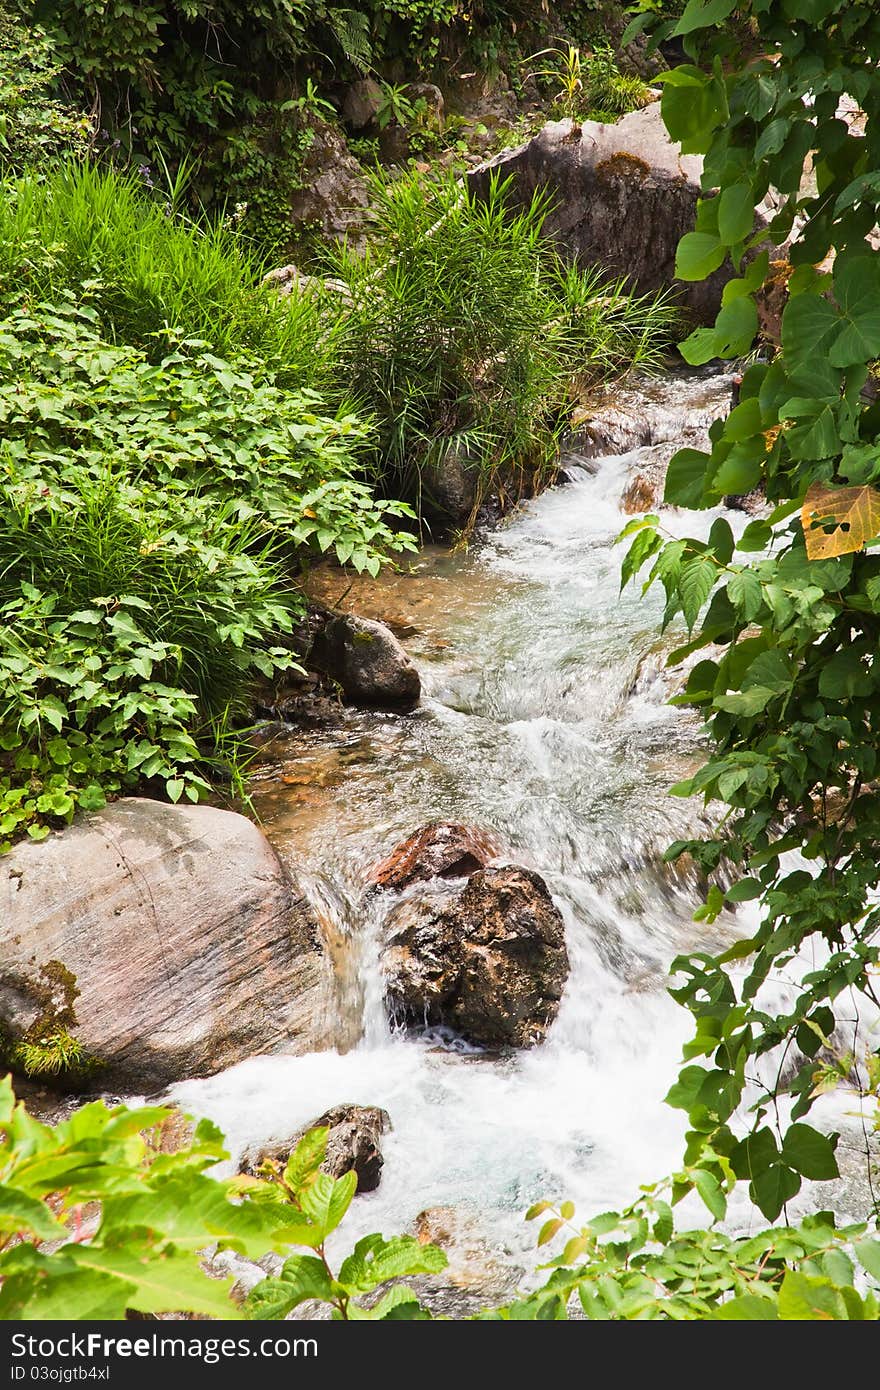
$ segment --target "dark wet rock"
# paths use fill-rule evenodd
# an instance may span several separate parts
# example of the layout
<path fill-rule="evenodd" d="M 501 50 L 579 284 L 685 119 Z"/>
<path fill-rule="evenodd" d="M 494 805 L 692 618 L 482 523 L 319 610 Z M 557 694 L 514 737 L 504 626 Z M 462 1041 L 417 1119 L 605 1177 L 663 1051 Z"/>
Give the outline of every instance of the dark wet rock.
<path fill-rule="evenodd" d="M 383 104 L 383 95 L 381 85 L 373 78 L 365 78 L 351 84 L 346 92 L 342 108 L 342 119 L 351 129 L 359 131 L 370 125 L 376 118 Z"/>
<path fill-rule="evenodd" d="M 682 155 L 665 131 L 658 101 L 611 124 L 566 120 L 548 123 L 535 137 L 513 151 L 506 151 L 467 174 L 470 188 L 478 197 L 486 195 L 492 175 L 514 178 L 513 198 L 527 205 L 539 189 L 548 189 L 555 203 L 545 223 L 545 231 L 582 265 L 599 265 L 612 274 L 626 276 L 640 293 L 673 287 L 699 322 L 714 323 L 724 285 L 735 274 L 730 261 L 702 282 L 678 282 L 674 275 L 675 253 L 680 238 L 694 227 L 702 164 L 698 156 Z M 756 213 L 756 229 L 767 224 Z"/>
<path fill-rule="evenodd" d="M 338 684 L 347 698 L 355 704 L 385 708 L 411 709 L 419 702 L 421 683 L 417 668 L 393 633 L 380 622 L 332 611 L 323 613 L 315 629 L 307 659 L 309 666 L 320 671 Z"/>
<path fill-rule="evenodd" d="M 334 1107 L 286 1139 L 247 1150 L 241 1158 L 239 1171 L 255 1175 L 262 1164 L 268 1161 L 284 1167 L 303 1136 L 311 1129 L 328 1127 L 329 1131 L 325 1158 L 321 1165 L 322 1171 L 337 1179 L 353 1169 L 358 1176 L 358 1193 L 373 1191 L 379 1186 L 384 1160 L 381 1147 L 381 1136 L 392 1128 L 389 1114 L 381 1108 L 346 1104 Z"/>
<path fill-rule="evenodd" d="M 401 889 L 416 881 L 438 878 L 449 879 L 470 877 L 476 871 L 487 866 L 499 854 L 500 844 L 491 833 L 480 828 L 452 822 L 435 822 L 422 828 L 407 838 L 369 872 L 368 881 L 382 888 Z"/>
<path fill-rule="evenodd" d="M 469 520 L 477 501 L 479 478 L 479 463 L 475 456 L 464 449 L 449 447 L 440 457 L 425 460 L 421 473 L 422 503 L 424 509 L 430 517 L 455 525 L 462 525 Z"/>
<path fill-rule="evenodd" d="M 0 1015 L 5 1029 L 16 1038 L 57 1019 L 103 1067 L 96 1075 L 100 1083 L 148 1089 L 186 1077 L 211 1074 L 255 1054 L 280 1050 L 311 1051 L 326 1045 L 324 1013 L 333 974 L 314 912 L 258 827 L 243 816 L 206 805 L 175 805 L 127 797 L 38 844 L 19 844 L 0 861 L 0 921 L 4 940 L 0 968 Z"/>
<path fill-rule="evenodd" d="M 445 1024 L 475 1042 L 490 1045 L 530 1046 L 542 1040 L 558 1009 L 569 966 L 562 917 L 540 875 L 518 867 L 478 869 L 459 893 L 435 893 L 404 899 L 387 918 L 384 957 L 387 1000 L 394 1016 L 414 1024 Z"/>

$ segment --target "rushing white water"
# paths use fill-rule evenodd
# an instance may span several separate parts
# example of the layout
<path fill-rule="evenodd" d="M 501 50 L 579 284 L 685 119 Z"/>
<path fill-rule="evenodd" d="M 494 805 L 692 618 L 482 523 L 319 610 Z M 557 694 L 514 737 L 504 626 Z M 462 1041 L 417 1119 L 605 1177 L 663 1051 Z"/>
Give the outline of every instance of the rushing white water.
<path fill-rule="evenodd" d="M 346 1222 L 345 1244 L 368 1230 L 403 1230 L 425 1207 L 452 1206 L 485 1214 L 497 1241 L 516 1253 L 529 1251 L 535 1234 L 521 1222 L 524 1209 L 538 1197 L 571 1197 L 585 1214 L 633 1199 L 640 1183 L 665 1174 L 681 1159 L 682 1116 L 661 1103 L 679 1062 L 690 1019 L 665 993 L 667 963 L 681 950 L 711 947 L 743 925 L 730 918 L 708 929 L 692 922 L 697 886 L 672 879 L 658 863 L 664 846 L 694 824 L 698 809 L 665 793 L 699 756 L 697 725 L 669 704 L 658 625 L 659 597 L 619 592 L 621 498 L 628 476 L 651 452 L 606 459 L 531 504 L 467 556 L 425 555 L 415 569 L 429 596 L 409 644 L 424 673 L 424 698 L 418 711 L 404 717 L 347 711 L 337 729 L 293 736 L 281 764 L 308 771 L 304 794 L 268 781 L 258 802 L 272 839 L 313 893 L 345 948 L 339 990 L 340 1042 L 354 1031 L 360 1040 L 346 1051 L 252 1059 L 220 1075 L 175 1087 L 178 1101 L 219 1121 L 233 1150 L 291 1133 L 332 1105 L 348 1102 L 385 1107 L 395 1128 L 384 1140 L 385 1165 L 379 1190 L 356 1201 Z M 500 1059 L 435 1034 L 419 1038 L 393 1033 L 386 1019 L 379 957 L 380 899 L 366 895 L 364 870 L 415 829 L 432 819 L 453 819 L 490 827 L 509 848 L 509 859 L 539 869 L 564 914 L 572 970 L 558 1017 L 543 1047 Z M 663 524 L 675 531 L 680 519 L 668 513 Z M 680 520 L 692 533 L 694 515 Z"/>

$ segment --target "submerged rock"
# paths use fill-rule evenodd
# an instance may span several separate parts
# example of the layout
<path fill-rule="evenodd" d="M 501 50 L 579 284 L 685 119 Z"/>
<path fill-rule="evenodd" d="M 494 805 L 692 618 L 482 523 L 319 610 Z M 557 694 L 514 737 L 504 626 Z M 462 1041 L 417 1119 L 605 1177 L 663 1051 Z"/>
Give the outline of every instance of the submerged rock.
<path fill-rule="evenodd" d="M 485 1307 L 494 1307 L 513 1298 L 526 1271 L 515 1263 L 509 1250 L 494 1239 L 490 1230 L 472 1212 L 451 1206 L 438 1206 L 422 1210 L 414 1220 L 412 1231 L 421 1244 L 433 1244 L 444 1250 L 448 1259 L 447 1268 L 435 1275 L 422 1275 L 411 1281 L 420 1299 L 436 1317 L 467 1318 Z"/>
<path fill-rule="evenodd" d="M 334 1107 L 286 1139 L 245 1151 L 238 1168 L 242 1172 L 255 1174 L 264 1162 L 271 1161 L 284 1166 L 302 1138 L 309 1130 L 327 1126 L 329 1130 L 326 1154 L 320 1170 L 337 1179 L 353 1169 L 358 1177 L 357 1192 L 370 1192 L 379 1186 L 384 1160 L 381 1147 L 381 1136 L 392 1128 L 389 1114 L 382 1108 L 345 1104 Z"/>
<path fill-rule="evenodd" d="M 369 871 L 368 881 L 382 888 L 400 889 L 417 880 L 464 878 L 487 866 L 499 851 L 500 846 L 492 833 L 478 828 L 450 822 L 434 822 L 417 831 L 401 843 L 383 860 Z"/>
<path fill-rule="evenodd" d="M 257 1053 L 281 1050 L 310 1051 L 325 1045 L 323 1014 L 332 974 L 312 909 L 258 827 L 243 816 L 209 806 L 173 805 L 128 797 L 41 843 L 18 844 L 0 863 L 0 919 L 4 938 L 0 975 L 0 1021 L 14 1038 L 58 1021 L 102 1064 L 98 1080 L 147 1090 L 186 1077 L 211 1074 Z"/>
<path fill-rule="evenodd" d="M 383 623 L 337 612 L 325 612 L 316 628 L 307 660 L 310 665 L 334 680 L 353 703 L 381 707 L 410 709 L 419 702 L 421 683 L 417 668 L 393 633 Z"/>
<path fill-rule="evenodd" d="M 515 177 L 513 195 L 518 203 L 529 204 L 538 190 L 548 189 L 555 203 L 545 223 L 545 231 L 582 265 L 599 265 L 612 274 L 629 277 L 639 292 L 654 291 L 675 285 L 683 302 L 702 322 L 714 322 L 723 286 L 735 274 L 729 261 L 704 281 L 683 283 L 674 278 L 675 253 L 680 237 L 694 228 L 702 165 L 701 157 L 682 154 L 666 133 L 657 101 L 610 124 L 566 120 L 548 123 L 535 137 L 513 151 L 506 151 L 467 174 L 469 185 L 477 196 L 485 196 L 492 176 Z M 767 225 L 757 217 L 756 227 Z"/>
<path fill-rule="evenodd" d="M 473 1041 L 489 1045 L 531 1046 L 541 1040 L 556 1014 L 569 968 L 562 917 L 541 877 L 532 871 L 513 866 L 477 870 L 458 894 L 435 893 L 403 900 L 389 915 L 384 960 L 387 999 L 394 1015 L 417 1024 L 446 1024 Z"/>

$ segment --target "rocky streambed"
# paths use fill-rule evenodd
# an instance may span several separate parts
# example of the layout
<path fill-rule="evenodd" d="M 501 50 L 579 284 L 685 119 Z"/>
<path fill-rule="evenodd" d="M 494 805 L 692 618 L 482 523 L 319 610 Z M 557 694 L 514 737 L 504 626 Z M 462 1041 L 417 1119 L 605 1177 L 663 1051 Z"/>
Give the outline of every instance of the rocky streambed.
<path fill-rule="evenodd" d="M 668 1171 L 680 1157 L 682 1120 L 662 1103 L 689 1027 L 666 991 L 668 961 L 682 950 L 713 948 L 749 926 L 749 906 L 707 928 L 691 919 L 702 885 L 661 863 L 665 845 L 694 829 L 699 808 L 665 794 L 701 757 L 697 722 L 666 703 L 673 679 L 663 663 L 676 634 L 658 639 L 659 598 L 619 591 L 620 550 L 613 545 L 639 485 L 655 507 L 666 461 L 680 442 L 701 447 L 709 423 L 730 401 L 731 376 L 702 374 L 631 384 L 582 419 L 564 463 L 564 482 L 461 551 L 428 546 L 405 571 L 354 581 L 329 566 L 312 574 L 312 600 L 333 612 L 364 677 L 394 685 L 395 662 L 404 697 L 366 701 L 360 689 L 296 701 L 296 723 L 265 721 L 252 792 L 262 827 L 226 811 L 124 801 L 43 846 L 21 845 L 0 866 L 0 909 L 6 930 L 0 1004 L 23 1030 L 51 1017 L 75 1019 L 77 1036 L 107 1064 L 97 1083 L 143 1094 L 161 1089 L 187 1111 L 212 1116 L 226 1132 L 234 1165 L 250 1171 L 266 1156 L 283 1160 L 304 1128 L 320 1119 L 332 1127 L 327 1171 L 357 1170 L 361 1191 L 335 1240 L 342 1250 L 366 1232 L 409 1230 L 450 1249 L 450 1270 L 425 1294 L 436 1308 L 456 1316 L 508 1295 L 535 1261 L 522 1212 L 539 1197 L 571 1198 L 586 1212 L 628 1201 L 641 1183 Z M 668 531 L 709 529 L 716 513 L 684 516 L 665 510 Z M 232 1263 L 245 1288 L 266 1269 Z M 736 507 L 727 513 L 735 530 L 749 519 Z"/>

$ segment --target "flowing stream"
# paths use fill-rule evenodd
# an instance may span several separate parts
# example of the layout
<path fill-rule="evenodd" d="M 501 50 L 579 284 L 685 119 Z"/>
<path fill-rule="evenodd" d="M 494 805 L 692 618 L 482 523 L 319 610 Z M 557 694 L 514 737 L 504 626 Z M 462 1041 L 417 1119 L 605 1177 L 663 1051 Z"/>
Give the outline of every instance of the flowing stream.
<path fill-rule="evenodd" d="M 622 455 L 568 462 L 570 482 L 546 493 L 462 555 L 425 549 L 411 571 L 376 585 L 376 614 L 395 622 L 423 675 L 423 702 L 411 715 L 342 710 L 333 726 L 279 736 L 257 786 L 256 805 L 271 839 L 318 905 L 332 941 L 338 976 L 333 1012 L 337 1049 L 299 1057 L 257 1057 L 217 1076 L 176 1086 L 175 1098 L 220 1122 L 233 1149 L 286 1136 L 336 1103 L 384 1106 L 394 1126 L 383 1142 L 385 1165 L 377 1192 L 357 1198 L 345 1223 L 345 1246 L 365 1231 L 404 1231 L 425 1208 L 451 1207 L 480 1219 L 502 1256 L 532 1267 L 534 1231 L 521 1220 L 526 1206 L 540 1197 L 572 1198 L 584 1214 L 628 1202 L 642 1183 L 669 1172 L 680 1161 L 683 1116 L 661 1103 L 678 1065 L 690 1017 L 665 994 L 668 963 L 680 951 L 712 948 L 749 925 L 742 913 L 705 928 L 691 920 L 699 885 L 661 865 L 664 846 L 696 825 L 699 806 L 667 795 L 667 788 L 700 760 L 699 729 L 692 717 L 670 706 L 665 656 L 680 634 L 658 638 L 661 595 L 619 590 L 621 499 L 629 478 L 723 410 L 730 379 L 671 379 L 653 392 L 654 443 Z M 503 857 L 539 870 L 565 917 L 571 971 L 559 1014 L 543 1046 L 508 1057 L 487 1053 L 436 1030 L 420 1037 L 393 1032 L 385 1014 L 379 955 L 383 895 L 365 893 L 365 871 L 415 829 L 438 818 L 490 827 L 510 851 Z M 709 527 L 716 514 L 665 514 L 670 531 Z M 734 530 L 749 518 L 731 511 Z"/>

